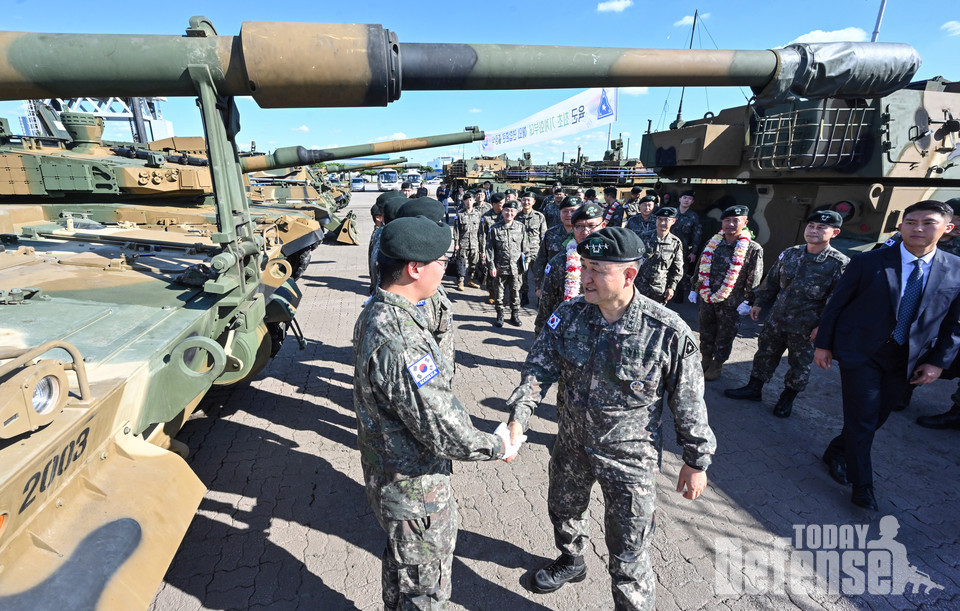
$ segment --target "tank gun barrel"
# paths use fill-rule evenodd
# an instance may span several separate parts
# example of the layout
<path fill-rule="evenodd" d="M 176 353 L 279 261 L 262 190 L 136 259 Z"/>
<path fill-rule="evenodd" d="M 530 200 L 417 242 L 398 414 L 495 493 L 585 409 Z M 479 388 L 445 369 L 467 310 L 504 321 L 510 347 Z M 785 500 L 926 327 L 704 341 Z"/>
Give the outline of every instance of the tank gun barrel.
<path fill-rule="evenodd" d="M 396 159 L 379 161 L 374 161 L 360 164 L 344 165 L 330 165 L 326 166 L 327 171 L 342 172 L 349 172 L 386 166 L 393 166 L 406 169 L 416 169 L 420 167 L 420 164 L 415 162 L 408 162 L 404 156 Z"/>
<path fill-rule="evenodd" d="M 866 97 L 886 93 L 905 86 L 919 67 L 921 59 L 910 45 L 891 43 L 831 43 L 795 44 L 778 50 L 681 50 L 474 44 L 399 43 L 395 34 L 379 25 L 259 22 L 244 22 L 239 36 L 219 36 L 206 19 L 194 17 L 185 37 L 166 35 L 109 35 L 0 32 L 0 100 L 93 96 L 121 96 L 136 97 L 196 95 L 190 66 L 207 70 L 221 95 L 252 96 L 261 107 L 317 107 L 382 106 L 399 98 L 402 90 L 501 89 L 532 89 L 605 86 L 749 86 L 764 96 L 839 97 Z"/>
<path fill-rule="evenodd" d="M 327 149 L 307 149 L 301 146 L 279 148 L 272 154 L 247 157 L 241 158 L 242 171 L 246 173 L 284 168 L 302 165 L 309 165 L 342 159 L 453 145 L 463 144 L 484 139 L 484 133 L 474 126 L 466 128 L 465 132 L 459 132 L 416 138 L 401 139 L 362 145 L 357 145 Z"/>

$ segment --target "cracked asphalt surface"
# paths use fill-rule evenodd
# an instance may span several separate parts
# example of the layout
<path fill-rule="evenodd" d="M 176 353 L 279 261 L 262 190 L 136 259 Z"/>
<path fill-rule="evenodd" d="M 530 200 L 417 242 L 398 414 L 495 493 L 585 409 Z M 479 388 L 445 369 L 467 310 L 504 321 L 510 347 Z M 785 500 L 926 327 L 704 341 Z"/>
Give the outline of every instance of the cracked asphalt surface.
<path fill-rule="evenodd" d="M 658 609 L 960 609 L 960 496 L 952 478 L 958 463 L 959 431 L 930 431 L 914 425 L 915 416 L 944 412 L 957 382 L 942 381 L 918 390 L 906 411 L 894 413 L 876 436 L 874 455 L 879 513 L 860 509 L 849 503 L 849 489 L 832 482 L 819 456 L 841 425 L 839 371 L 814 369 L 809 388 L 797 400 L 792 418 L 779 420 L 770 413 L 781 388 L 785 362 L 766 389 L 763 404 L 725 399 L 721 390 L 742 385 L 748 377 L 759 325 L 746 320 L 722 379 L 707 384 L 706 399 L 718 446 L 705 495 L 690 502 L 674 491 L 681 463 L 672 434 L 666 434 L 653 547 Z M 362 246 L 322 245 L 299 284 L 305 293 L 297 317 L 311 344 L 300 352 L 291 337 L 259 378 L 249 385 L 212 391 L 178 436 L 192 451 L 187 460 L 209 489 L 150 608 L 158 610 L 235 609 L 380 609 L 380 557 L 385 539 L 367 504 L 362 481 L 352 401 L 352 327 L 367 293 L 366 243 L 372 226 L 368 212 L 376 193 L 357 193 L 351 207 L 358 215 Z M 587 554 L 588 578 L 544 596 L 528 589 L 532 572 L 556 556 L 546 505 L 548 455 L 556 430 L 553 391 L 531 420 L 527 443 L 514 463 L 455 463 L 453 479 L 461 520 L 453 572 L 452 609 L 612 609 L 599 487 L 594 489 L 591 511 L 592 548 Z M 869 525 L 868 539 L 877 539 L 879 519 L 893 514 L 901 527 L 895 539 L 905 546 L 910 563 L 943 588 L 901 595 L 859 594 L 856 587 L 829 582 L 829 571 L 802 588 L 772 588 L 748 570 L 730 572 L 747 578 L 747 586 L 732 591 L 717 587 L 717 540 L 735 539 L 765 559 L 775 538 L 794 537 L 794 525 Z M 505 401 L 519 379 L 519 368 L 533 339 L 534 309 L 523 310 L 523 328 L 493 328 L 494 310 L 480 290 L 452 291 L 457 331 L 456 392 L 479 428 L 491 431 L 506 417 Z M 685 303 L 676 308 L 696 330 L 696 307 Z M 670 431 L 669 409 L 663 426 Z"/>

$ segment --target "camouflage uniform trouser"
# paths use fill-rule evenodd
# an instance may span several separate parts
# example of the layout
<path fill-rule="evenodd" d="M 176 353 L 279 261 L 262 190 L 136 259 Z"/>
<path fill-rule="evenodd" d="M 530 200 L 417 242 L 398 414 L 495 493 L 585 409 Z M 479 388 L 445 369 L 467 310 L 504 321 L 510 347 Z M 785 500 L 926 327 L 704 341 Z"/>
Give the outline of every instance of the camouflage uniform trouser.
<path fill-rule="evenodd" d="M 649 483 L 626 482 L 599 478 L 604 498 L 605 539 L 609 554 L 608 570 L 612 579 L 612 592 L 616 610 L 654 609 L 656 586 L 649 550 L 654 528 L 655 484 L 651 474 Z M 553 527 L 557 549 L 566 554 L 582 556 L 588 541 L 588 508 L 592 487 L 598 480 L 592 469 L 588 458 L 581 448 L 567 442 L 562 434 L 556 438 L 549 465 L 548 510 Z"/>
<path fill-rule="evenodd" d="M 505 299 L 505 293 L 509 292 L 511 312 L 519 313 L 519 306 L 521 279 L 520 275 L 507 275 L 498 273 L 497 277 L 490 279 L 493 281 L 495 293 L 494 292 L 495 306 L 497 311 L 502 312 L 504 307 Z"/>
<path fill-rule="evenodd" d="M 396 521 L 386 520 L 381 524 L 387 532 L 388 542 L 382 556 L 382 595 L 386 610 L 402 610 L 445 609 L 451 595 L 451 573 L 458 526 L 457 508 L 452 498 L 445 508 L 438 512 L 419 519 Z"/>
<path fill-rule="evenodd" d="M 754 357 L 751 376 L 768 382 L 776 369 L 785 350 L 788 350 L 788 362 L 790 367 L 785 377 L 785 388 L 800 392 L 804 390 L 808 382 L 815 349 L 809 338 L 809 333 L 805 334 L 785 332 L 768 323 L 763 328 L 758 339 L 758 349 Z"/>
<path fill-rule="evenodd" d="M 699 322 L 700 352 L 704 358 L 714 358 L 724 363 L 729 359 L 732 349 L 733 342 L 739 330 L 740 316 L 736 310 L 737 304 L 733 304 L 726 301 L 716 304 L 710 304 L 700 300 L 699 305 Z"/>
<path fill-rule="evenodd" d="M 459 256 L 457 262 L 457 266 L 458 280 L 463 281 L 473 281 L 476 273 L 476 269 L 479 262 L 479 249 L 474 245 L 459 248 Z"/>
<path fill-rule="evenodd" d="M 527 268 L 521 275 L 522 280 L 520 290 L 520 295 L 529 299 L 531 283 L 534 287 L 536 286 L 535 277 L 533 283 L 530 282 L 530 278 L 534 277 L 535 273 L 532 263 L 536 258 L 536 253 L 531 254 L 527 253 L 525 257 L 527 264 Z"/>

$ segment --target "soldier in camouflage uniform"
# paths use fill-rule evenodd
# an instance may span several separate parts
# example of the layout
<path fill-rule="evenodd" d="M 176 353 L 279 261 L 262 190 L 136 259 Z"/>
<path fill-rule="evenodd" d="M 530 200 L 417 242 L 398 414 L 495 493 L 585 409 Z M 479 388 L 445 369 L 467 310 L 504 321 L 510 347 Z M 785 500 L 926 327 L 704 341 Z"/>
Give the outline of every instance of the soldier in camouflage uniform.
<path fill-rule="evenodd" d="M 643 190 L 640 186 L 636 186 L 631 189 L 631 193 L 629 198 L 625 200 L 623 204 L 626 211 L 626 215 L 628 219 L 638 214 L 640 201 L 642 197 Z"/>
<path fill-rule="evenodd" d="M 683 242 L 669 231 L 676 220 L 677 210 L 671 207 L 662 207 L 652 217 L 656 223 L 654 232 L 640 235 L 646 248 L 646 257 L 641 264 L 637 277 L 637 288 L 644 296 L 661 304 L 668 303 L 673 296 L 682 277 L 683 267 Z M 631 221 L 642 217 L 638 215 L 628 220 L 628 229 Z"/>
<path fill-rule="evenodd" d="M 478 232 L 481 266 L 484 275 L 479 281 L 487 288 L 489 297 L 489 303 L 493 304 L 495 301 L 495 284 L 492 278 L 489 274 L 490 263 L 486 256 L 487 241 L 487 237 L 491 228 L 500 220 L 505 196 L 503 193 L 496 193 L 491 197 L 490 208 L 481 214 L 481 223 Z"/>
<path fill-rule="evenodd" d="M 548 228 L 545 216 L 534 209 L 535 196 L 533 192 L 529 191 L 523 193 L 520 199 L 521 209 L 515 220 L 525 226 L 526 235 L 526 249 L 524 253 L 526 270 L 522 273 L 522 282 L 520 292 L 520 306 L 529 305 L 529 278 L 534 272 L 532 264 L 535 259 L 544 236 Z"/>
<path fill-rule="evenodd" d="M 685 255 L 684 270 L 684 276 L 678 288 L 679 295 L 685 295 L 697 281 L 697 261 L 702 245 L 702 225 L 698 214 L 692 210 L 695 194 L 692 190 L 681 192 L 679 199 L 678 214 L 677 220 L 671 231 L 680 238 L 684 246 Z"/>
<path fill-rule="evenodd" d="M 381 237 L 381 267 L 384 273 L 384 288 L 378 288 L 356 322 L 353 338 L 355 368 L 354 403 L 358 424 L 358 441 L 368 502 L 388 539 L 382 558 L 382 596 L 386 609 L 444 609 L 451 593 L 451 571 L 458 521 L 456 504 L 450 486 L 451 460 L 492 460 L 509 457 L 513 450 L 505 435 L 486 434 L 474 428 L 466 411 L 453 394 L 453 365 L 435 341 L 428 322 L 414 303 L 428 298 L 439 286 L 445 268 L 444 255 L 450 244 L 449 230 L 427 218 L 401 218 L 387 225 Z"/>
<path fill-rule="evenodd" d="M 573 229 L 572 218 L 583 203 L 582 198 L 570 195 L 564 198 L 559 206 L 561 215 L 561 224 L 551 228 L 546 232 L 538 250 L 534 264 L 534 274 L 537 296 L 541 297 L 543 280 L 546 266 L 551 259 L 559 253 L 564 251 L 567 241 L 571 239 Z"/>
<path fill-rule="evenodd" d="M 559 204 L 564 198 L 563 188 L 558 182 L 553 189 L 553 194 L 545 198 L 542 205 L 541 210 L 546 220 L 547 226 L 547 230 L 561 224 Z"/>
<path fill-rule="evenodd" d="M 647 195 L 640 199 L 636 206 L 637 214 L 629 217 L 626 223 L 626 227 L 636 233 L 643 241 L 649 235 L 656 232 L 657 224 L 657 218 L 653 213 L 656 200 L 656 196 Z"/>
<path fill-rule="evenodd" d="M 750 316 L 755 322 L 763 310 L 772 308 L 759 338 L 749 382 L 744 387 L 724 390 L 725 396 L 736 399 L 761 401 L 763 384 L 770 380 L 780 361 L 784 350 L 788 350 L 790 368 L 785 377 L 785 387 L 773 410 L 777 417 L 790 417 L 794 399 L 807 385 L 814 354 L 812 336 L 815 332 L 825 305 L 850 258 L 830 246 L 830 241 L 839 233 L 843 218 L 835 211 L 823 210 L 808 216 L 804 236 L 806 244 L 790 247 L 782 253 L 755 294 Z"/>
<path fill-rule="evenodd" d="M 712 255 L 707 289 L 711 296 L 707 299 L 697 283 L 697 290 L 701 291 L 696 297 L 700 301 L 699 316 L 700 349 L 705 371 L 704 377 L 708 382 L 718 379 L 722 373 L 722 365 L 730 356 L 734 339 L 738 333 L 740 315 L 738 308 L 752 300 L 754 290 L 760 283 L 763 274 L 762 247 L 751 239 L 746 231 L 748 208 L 742 205 L 734 205 L 724 210 L 721 216 L 722 231 L 713 238 L 719 241 Z M 729 295 L 722 298 L 728 272 L 734 268 L 734 256 L 739 244 L 745 240 L 744 260 Z M 707 258 L 711 239 L 701 256 L 701 266 Z"/>
<path fill-rule="evenodd" d="M 698 498 L 706 486 L 706 471 L 716 447 L 703 398 L 703 382 L 695 340 L 688 326 L 674 313 L 635 294 L 634 281 L 643 247 L 637 235 L 624 228 L 603 228 L 577 245 L 583 260 L 583 296 L 562 303 L 535 342 L 522 370 L 520 384 L 509 399 L 511 437 L 518 440 L 548 385 L 562 379 L 566 384 L 566 408 L 559 414 L 558 433 L 549 464 L 548 511 L 561 557 L 534 575 L 533 588 L 535 592 L 552 592 L 568 582 L 583 581 L 587 571 L 582 555 L 588 544 L 588 510 L 592 486 L 599 481 L 604 496 L 606 537 L 615 610 L 654 609 L 656 585 L 649 550 L 654 527 L 655 479 L 660 464 L 662 399 L 667 395 L 684 461 L 677 488 L 688 499 Z"/>
<path fill-rule="evenodd" d="M 485 215 L 489 211 L 491 210 L 492 206 L 491 200 L 488 199 L 485 191 L 481 189 L 477 189 L 472 191 L 475 197 L 475 207 L 481 216 Z"/>
<path fill-rule="evenodd" d="M 377 197 L 376 204 L 381 206 L 384 225 L 397 217 L 400 207 L 408 201 L 399 191 L 392 190 L 383 193 Z M 377 264 L 379 244 L 379 237 L 383 226 L 376 228 L 371 234 L 370 243 L 368 249 L 368 255 L 370 283 L 369 291 L 372 296 L 379 284 L 379 269 Z"/>
<path fill-rule="evenodd" d="M 462 196 L 463 211 L 458 214 L 454 226 L 454 250 L 457 257 L 458 284 L 457 289 L 463 291 L 465 279 L 471 288 L 481 288 L 474 280 L 477 266 L 480 262 L 480 240 L 479 235 L 481 219 L 481 215 L 473 206 L 474 196 L 472 192 L 467 192 Z"/>
<path fill-rule="evenodd" d="M 495 287 L 495 306 L 497 314 L 495 325 L 502 328 L 504 317 L 504 297 L 507 290 L 510 295 L 511 317 L 509 323 L 514 326 L 521 326 L 519 315 L 520 290 L 522 275 L 525 271 L 524 253 L 527 249 L 525 228 L 521 223 L 514 221 L 520 207 L 516 200 L 505 201 L 501 215 L 501 220 L 491 227 L 486 240 L 486 258 L 489 263 L 490 275 Z"/>

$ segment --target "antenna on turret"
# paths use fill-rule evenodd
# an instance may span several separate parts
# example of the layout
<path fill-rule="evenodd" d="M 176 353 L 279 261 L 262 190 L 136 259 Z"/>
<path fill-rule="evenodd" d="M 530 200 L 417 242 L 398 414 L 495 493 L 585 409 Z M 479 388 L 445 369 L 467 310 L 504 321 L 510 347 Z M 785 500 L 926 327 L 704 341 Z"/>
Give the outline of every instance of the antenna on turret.
<path fill-rule="evenodd" d="M 681 93 L 677 117 L 675 121 L 670 124 L 670 129 L 677 129 L 683 126 L 684 122 L 682 118 L 682 107 L 685 90 L 685 86 L 681 88 Z M 692 49 L 698 16 L 698 8 L 694 14 L 690 40 L 688 49 Z"/>
<path fill-rule="evenodd" d="M 877 19 L 874 30 L 872 35 L 871 42 L 877 42 L 879 36 L 879 32 L 881 24 L 885 9 L 886 0 L 881 0 L 880 6 Z"/>

